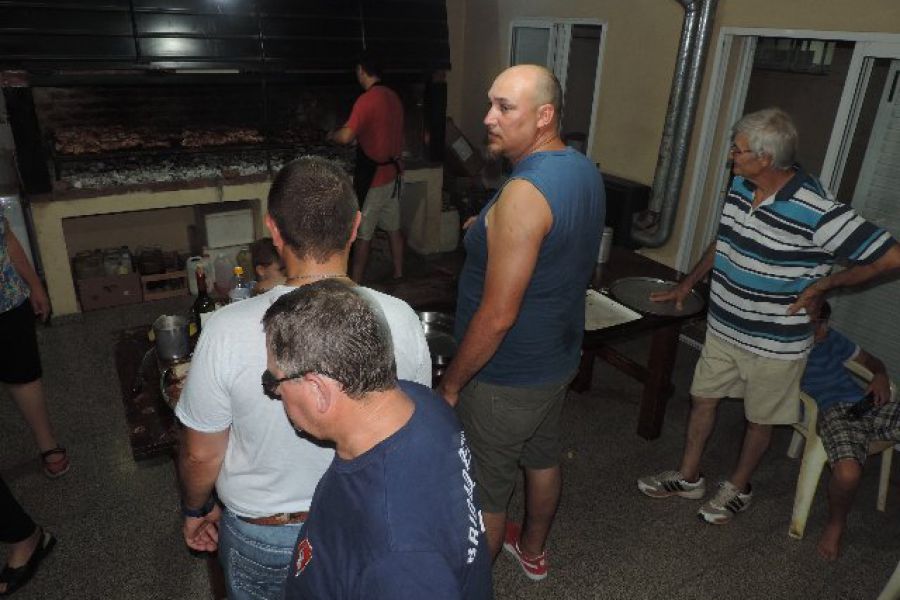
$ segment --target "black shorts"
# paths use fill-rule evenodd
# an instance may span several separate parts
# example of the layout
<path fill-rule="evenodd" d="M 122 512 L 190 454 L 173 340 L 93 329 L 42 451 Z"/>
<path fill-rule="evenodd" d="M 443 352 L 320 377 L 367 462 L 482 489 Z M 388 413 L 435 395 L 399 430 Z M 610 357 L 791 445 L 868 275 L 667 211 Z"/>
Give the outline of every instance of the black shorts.
<path fill-rule="evenodd" d="M 40 358 L 35 330 L 35 315 L 32 309 L 30 301 L 26 299 L 22 304 L 12 309 L 0 314 L 0 376 L 0 382 L 8 384 L 25 384 L 39 379 L 42 375 Z"/>

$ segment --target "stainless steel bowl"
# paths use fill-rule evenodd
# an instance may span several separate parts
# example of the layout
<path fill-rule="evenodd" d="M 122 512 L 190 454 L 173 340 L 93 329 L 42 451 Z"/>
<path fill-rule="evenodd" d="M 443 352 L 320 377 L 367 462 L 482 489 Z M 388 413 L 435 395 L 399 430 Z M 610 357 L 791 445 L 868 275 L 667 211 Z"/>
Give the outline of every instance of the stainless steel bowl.
<path fill-rule="evenodd" d="M 428 311 L 416 313 L 420 319 L 430 351 L 433 367 L 446 366 L 452 359 L 457 349 L 457 344 L 453 334 L 455 320 L 453 316 L 446 313 Z"/>

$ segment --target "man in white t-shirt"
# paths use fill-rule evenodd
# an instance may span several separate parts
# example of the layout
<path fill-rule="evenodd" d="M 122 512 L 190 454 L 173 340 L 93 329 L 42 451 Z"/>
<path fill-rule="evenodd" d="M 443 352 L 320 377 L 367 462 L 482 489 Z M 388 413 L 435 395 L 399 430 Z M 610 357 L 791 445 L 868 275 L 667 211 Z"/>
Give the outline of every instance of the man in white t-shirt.
<path fill-rule="evenodd" d="M 278 173 L 270 189 L 265 220 L 285 267 L 286 282 L 264 294 L 225 307 L 208 318 L 193 356 L 190 371 L 175 414 L 185 427 L 179 457 L 185 542 L 194 550 L 219 552 L 230 600 L 279 596 L 300 526 L 304 522 L 315 487 L 332 460 L 333 449 L 298 434 L 287 419 L 282 403 L 269 399 L 263 374 L 267 367 L 262 315 L 278 297 L 301 285 L 327 278 L 346 279 L 349 250 L 359 226 L 360 214 L 350 178 L 334 162 L 308 156 L 289 163 Z M 399 378 L 431 385 L 431 360 L 420 322 L 410 307 L 399 299 L 365 288 L 356 288 L 384 313 L 390 327 Z"/>

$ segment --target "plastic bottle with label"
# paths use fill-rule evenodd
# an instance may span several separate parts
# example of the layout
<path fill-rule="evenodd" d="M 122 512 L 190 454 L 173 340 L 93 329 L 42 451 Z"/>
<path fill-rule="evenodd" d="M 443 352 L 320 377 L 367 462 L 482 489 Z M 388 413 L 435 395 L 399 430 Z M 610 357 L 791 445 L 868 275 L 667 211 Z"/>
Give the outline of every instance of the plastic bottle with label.
<path fill-rule="evenodd" d="M 251 297 L 252 293 L 252 286 L 246 278 L 242 266 L 236 266 L 233 268 L 234 278 L 234 285 L 229 293 L 229 298 L 231 302 L 235 302 L 246 299 Z"/>

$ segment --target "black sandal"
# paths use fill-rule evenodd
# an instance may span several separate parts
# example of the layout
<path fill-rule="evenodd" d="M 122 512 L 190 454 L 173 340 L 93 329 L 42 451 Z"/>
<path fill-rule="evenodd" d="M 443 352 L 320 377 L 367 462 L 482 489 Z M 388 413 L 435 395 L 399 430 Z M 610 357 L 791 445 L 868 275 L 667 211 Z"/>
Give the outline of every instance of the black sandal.
<path fill-rule="evenodd" d="M 0 573 L 0 583 L 6 583 L 6 591 L 0 592 L 0 596 L 9 596 L 29 582 L 36 572 L 41 562 L 52 550 L 56 543 L 56 538 L 51 534 L 41 528 L 40 540 L 28 560 L 23 566 L 14 568 L 6 565 Z"/>

